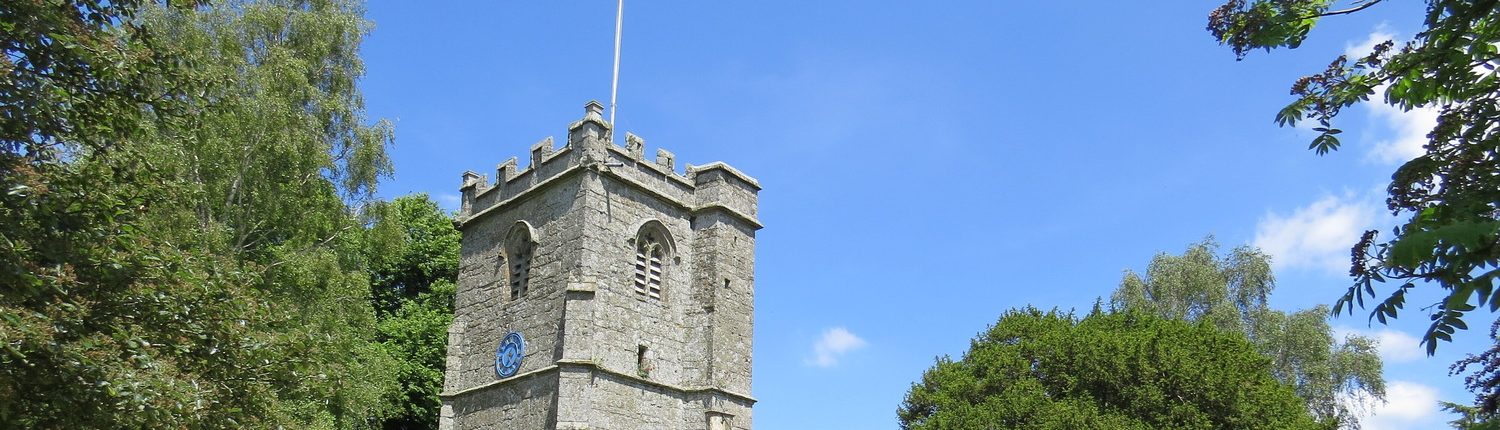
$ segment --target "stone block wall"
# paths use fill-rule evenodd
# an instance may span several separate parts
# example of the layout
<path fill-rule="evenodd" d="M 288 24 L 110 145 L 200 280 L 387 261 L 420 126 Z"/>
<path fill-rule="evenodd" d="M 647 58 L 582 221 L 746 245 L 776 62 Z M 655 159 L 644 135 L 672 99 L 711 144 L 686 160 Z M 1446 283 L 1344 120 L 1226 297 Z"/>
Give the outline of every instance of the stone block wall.
<path fill-rule="evenodd" d="M 722 163 L 686 167 L 686 174 L 677 173 L 674 154 L 660 149 L 652 160 L 645 157 L 644 140 L 627 134 L 624 148 L 610 143 L 611 127 L 601 119 L 602 106 L 590 102 L 584 118 L 570 125 L 565 146 L 556 149 L 549 137 L 531 148 L 529 167 L 519 171 L 515 157 L 499 165 L 493 185 L 486 177 L 469 171 L 463 177 L 463 203 L 456 222 L 463 234 L 459 288 L 446 372 L 442 428 L 750 429 L 754 272 L 754 233 L 758 229 L 755 180 Z M 659 298 L 639 293 L 634 285 L 637 238 L 645 225 L 666 233 Z M 512 301 L 503 256 L 509 231 L 523 227 L 534 233 L 535 248 L 528 294 Z M 525 359 L 517 376 L 500 380 L 494 373 L 494 348 L 509 331 L 520 331 L 527 340 Z"/>

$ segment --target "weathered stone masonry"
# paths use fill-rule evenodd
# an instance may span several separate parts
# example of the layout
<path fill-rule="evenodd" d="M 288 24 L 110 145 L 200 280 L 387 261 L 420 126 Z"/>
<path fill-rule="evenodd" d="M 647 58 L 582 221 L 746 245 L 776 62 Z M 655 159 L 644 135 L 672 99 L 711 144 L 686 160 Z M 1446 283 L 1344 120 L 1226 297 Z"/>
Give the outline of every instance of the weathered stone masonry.
<path fill-rule="evenodd" d="M 556 149 L 551 137 L 532 146 L 528 168 L 518 171 L 515 157 L 499 165 L 494 184 L 473 171 L 463 174 L 462 205 L 456 222 L 463 235 L 455 321 L 450 329 L 440 428 L 447 430 L 494 429 L 750 429 L 754 261 L 758 181 L 722 163 L 686 167 L 686 175 L 676 173 L 673 153 L 658 149 L 653 160 L 645 159 L 643 139 L 627 133 L 625 148 L 611 144 L 611 126 L 601 117 L 602 105 L 590 101 L 584 118 L 570 125 L 566 144 Z M 518 373 L 502 380 L 495 372 L 495 350 L 502 337 L 514 330 L 526 337 L 525 355 Z"/>

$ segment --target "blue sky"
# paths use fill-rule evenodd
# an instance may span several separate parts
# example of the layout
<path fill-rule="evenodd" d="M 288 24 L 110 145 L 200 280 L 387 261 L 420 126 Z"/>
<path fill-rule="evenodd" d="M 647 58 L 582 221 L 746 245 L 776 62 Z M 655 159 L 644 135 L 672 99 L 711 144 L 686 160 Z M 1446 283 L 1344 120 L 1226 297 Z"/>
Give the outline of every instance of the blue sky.
<path fill-rule="evenodd" d="M 1391 225 L 1382 200 L 1389 175 L 1430 129 L 1431 114 L 1362 105 L 1343 116 L 1345 149 L 1322 158 L 1305 149 L 1313 133 L 1276 127 L 1270 119 L 1287 102 L 1290 83 L 1382 35 L 1408 37 L 1420 28 L 1422 2 L 1395 2 L 1323 23 L 1300 49 L 1255 53 L 1239 62 L 1203 30 L 1214 2 L 944 2 L 798 1 L 627 1 L 617 126 L 676 154 L 679 165 L 723 160 L 761 181 L 754 364 L 755 427 L 759 429 L 896 429 L 894 412 L 907 389 L 939 355 L 961 355 L 972 337 L 1008 309 L 1027 306 L 1085 309 L 1116 287 L 1125 269 L 1141 271 L 1157 252 L 1178 253 L 1209 234 L 1225 247 L 1254 244 L 1274 254 L 1279 284 L 1272 304 L 1288 311 L 1331 302 L 1347 288 L 1347 250 L 1362 230 Z M 562 136 L 588 99 L 609 100 L 614 1 L 491 1 L 472 3 L 374 1 L 367 10 L 376 27 L 362 47 L 368 74 L 362 83 L 370 116 L 396 122 L 395 177 L 381 188 L 385 197 L 424 191 L 453 208 L 462 171 L 485 172 L 546 136 Z M 1468 401 L 1470 396 L 1446 369 L 1458 356 L 1483 347 L 1489 314 L 1474 314 L 1475 328 L 1426 358 L 1414 341 L 1427 324 L 1415 308 L 1390 327 L 1367 325 L 1364 311 L 1332 322 L 1342 330 L 1380 337 L 1392 402 L 1371 408 L 1366 429 L 1435 428 L 1447 420 L 1434 400 Z"/>

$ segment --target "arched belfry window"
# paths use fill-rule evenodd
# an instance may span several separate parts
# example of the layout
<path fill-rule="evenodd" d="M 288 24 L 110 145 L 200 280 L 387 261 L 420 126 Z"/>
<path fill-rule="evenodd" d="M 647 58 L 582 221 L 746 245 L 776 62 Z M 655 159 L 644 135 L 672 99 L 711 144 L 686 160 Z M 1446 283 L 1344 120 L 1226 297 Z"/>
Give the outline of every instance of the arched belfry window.
<path fill-rule="evenodd" d="M 661 299 L 663 286 L 663 281 L 671 253 L 670 238 L 665 229 L 659 222 L 653 221 L 642 226 L 635 239 L 635 255 L 633 279 L 635 292 L 640 295 L 657 300 Z"/>
<path fill-rule="evenodd" d="M 503 255 L 506 279 L 509 287 L 511 300 L 518 300 L 528 292 L 533 257 L 536 245 L 531 226 L 524 221 L 517 221 L 506 235 Z"/>

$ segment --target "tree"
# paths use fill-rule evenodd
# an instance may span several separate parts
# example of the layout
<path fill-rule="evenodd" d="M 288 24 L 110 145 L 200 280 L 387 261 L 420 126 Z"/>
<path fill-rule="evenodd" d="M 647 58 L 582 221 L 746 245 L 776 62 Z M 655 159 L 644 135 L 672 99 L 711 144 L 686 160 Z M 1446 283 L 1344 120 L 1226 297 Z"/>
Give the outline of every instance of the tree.
<path fill-rule="evenodd" d="M 429 290 L 418 294 L 414 299 L 403 301 L 402 306 L 393 314 L 382 319 L 378 326 L 381 342 L 396 361 L 392 369 L 399 385 L 396 395 L 396 412 L 383 421 L 383 428 L 405 430 L 436 429 L 441 401 L 439 394 L 442 389 L 447 352 L 447 331 L 453 320 L 453 299 L 456 289 L 454 282 L 445 279 L 436 281 Z"/>
<path fill-rule="evenodd" d="M 1491 324 L 1489 336 L 1493 342 L 1491 347 L 1478 355 L 1470 354 L 1454 363 L 1450 368 L 1450 375 L 1458 375 L 1474 367 L 1473 373 L 1465 378 L 1466 387 L 1476 395 L 1473 409 L 1478 415 L 1491 418 L 1500 413 L 1500 319 Z M 1455 409 L 1454 412 L 1464 412 Z M 1495 425 L 1500 426 L 1500 420 Z"/>
<path fill-rule="evenodd" d="M 184 342 L 164 349 L 163 341 L 183 339 L 201 345 L 242 337 L 241 326 L 207 323 L 197 313 L 233 314 L 245 301 L 233 291 L 215 291 L 201 287 L 217 280 L 209 274 L 185 268 L 199 256 L 176 252 L 169 243 L 142 232 L 144 208 L 161 200 L 130 183 L 145 183 L 141 170 L 116 167 L 149 161 L 126 142 L 141 138 L 152 124 L 146 112 L 162 118 L 181 113 L 172 102 L 192 95 L 202 84 L 185 77 L 181 59 L 136 18 L 141 1 L 80 1 L 65 3 L 25 1 L 0 4 L 0 141 L 0 286 L 0 417 L 0 428 L 145 428 L 192 422 L 193 402 L 212 397 L 197 385 L 196 365 L 214 367 L 225 357 Z"/>
<path fill-rule="evenodd" d="M 451 220 L 425 193 L 400 197 L 378 209 L 384 213 L 380 222 L 366 232 L 372 245 L 365 248 L 372 272 L 372 302 L 379 318 L 379 340 L 396 361 L 393 370 L 400 387 L 395 401 L 397 412 L 384 420 L 383 428 L 409 430 L 437 428 L 447 344 L 447 331 L 453 320 L 453 300 L 456 289 L 460 235 Z"/>
<path fill-rule="evenodd" d="M 183 77 L 186 67 L 180 54 L 164 48 L 161 37 L 135 19 L 142 4 L 152 1 L 129 0 L 117 1 L 78 0 L 66 2 L 14 1 L 0 5 L 0 77 L 0 144 L 4 148 L 1 167 L 9 176 L 24 164 L 44 163 L 66 152 L 85 149 L 100 150 L 119 144 L 140 130 L 140 121 L 147 108 L 157 112 L 174 112 L 175 101 L 189 94 L 194 84 Z"/>
<path fill-rule="evenodd" d="M 453 226 L 453 219 L 425 194 L 414 194 L 396 198 L 387 205 L 380 206 L 381 222 L 368 232 L 370 243 L 380 245 L 367 248 L 366 255 L 370 262 L 372 274 L 372 293 L 376 310 L 382 316 L 394 313 L 402 304 L 429 292 L 434 284 L 444 280 L 457 282 L 460 234 Z"/>
<path fill-rule="evenodd" d="M 356 48 L 367 27 L 358 5 L 343 1 L 224 1 L 199 7 L 172 7 L 156 3 L 10 2 L 0 7 L 0 29 L 15 78 L 1 84 L 0 97 L 32 97 L 36 115 L 0 115 L 6 128 L 0 213 L 0 342 L 0 428 L 362 428 L 379 422 L 395 384 L 388 355 L 378 342 L 359 230 L 367 222 L 356 214 L 372 197 L 376 180 L 391 170 L 383 152 L 391 137 L 388 125 L 366 125 L 355 80 L 362 72 Z M 66 67 L 36 63 L 45 57 L 77 62 Z M 45 47 L 46 54 L 28 54 L 27 43 Z"/>
<path fill-rule="evenodd" d="M 376 319 L 369 305 L 369 277 L 359 233 L 366 221 L 357 217 L 356 209 L 369 206 L 377 180 L 391 170 L 384 150 L 392 135 L 389 124 L 365 122 L 361 97 L 354 81 L 364 73 L 357 46 L 370 25 L 361 17 L 362 5 L 348 0 L 232 0 L 196 10 L 149 8 L 145 20 L 169 38 L 174 49 L 187 55 L 197 79 L 212 83 L 188 116 L 153 131 L 142 143 L 164 178 L 161 193 L 172 199 L 173 209 L 157 208 L 151 230 L 171 234 L 178 246 L 202 249 L 228 263 L 214 270 L 230 276 L 231 289 L 243 289 L 256 305 L 242 323 L 254 334 L 249 344 L 237 349 L 251 362 L 236 360 L 238 373 L 224 376 L 254 380 L 250 393 L 261 392 L 240 408 L 268 426 L 354 428 L 375 424 L 391 407 L 385 400 L 396 387 L 389 356 L 376 340 Z"/>
<path fill-rule="evenodd" d="M 1386 202 L 1393 214 L 1408 218 L 1382 241 L 1375 230 L 1368 231 L 1352 249 L 1354 283 L 1334 305 L 1334 313 L 1365 307 L 1365 299 L 1378 300 L 1374 284 L 1398 284 L 1386 298 L 1373 306 L 1371 318 L 1384 322 L 1405 307 L 1406 293 L 1419 285 L 1435 285 L 1446 292 L 1431 308 L 1432 324 L 1422 338 L 1429 354 L 1434 353 L 1439 340 L 1449 341 L 1454 331 L 1467 328 L 1464 315 L 1477 307 L 1500 310 L 1500 294 L 1495 294 L 1495 281 L 1500 272 L 1500 170 L 1495 167 L 1500 161 L 1500 77 L 1495 73 L 1500 51 L 1500 11 L 1497 0 L 1428 0 L 1423 30 L 1405 42 L 1386 41 L 1362 58 L 1337 57 L 1325 71 L 1299 79 L 1291 88 L 1295 99 L 1276 115 L 1276 123 L 1286 127 L 1306 120 L 1317 121 L 1319 134 L 1309 146 L 1321 155 L 1339 148 L 1341 131 L 1332 122 L 1343 109 L 1365 101 L 1378 91 L 1384 94 L 1382 102 L 1402 109 L 1435 108 L 1440 111 L 1436 127 L 1430 132 L 1425 154 L 1403 164 L 1393 173 Z M 1231 0 L 1211 13 L 1207 29 L 1241 59 L 1253 49 L 1296 48 L 1320 19 L 1354 13 L 1379 5 L 1383 0 L 1355 0 L 1345 8 L 1335 9 L 1333 0 Z"/>
<path fill-rule="evenodd" d="M 1267 301 L 1275 286 L 1269 256 L 1252 247 L 1241 245 L 1222 258 L 1217 255 L 1218 245 L 1210 238 L 1191 246 L 1181 255 L 1158 254 L 1151 260 L 1144 277 L 1128 270 L 1112 297 L 1112 308 L 1149 313 L 1164 318 L 1205 323 L 1232 333 L 1243 334 L 1259 352 L 1271 360 L 1273 373 L 1278 379 L 1292 385 L 1318 421 L 1337 427 L 1358 428 L 1358 422 L 1348 406 L 1341 399 L 1384 399 L 1385 393 L 1381 362 L 1373 339 L 1350 334 L 1339 342 L 1328 323 L 1329 311 L 1325 305 L 1288 314 L 1268 307 Z"/>
<path fill-rule="evenodd" d="M 897 414 L 903 430 L 989 428 L 1046 429 L 1101 428 L 1122 429 L 1234 428 L 1241 429 L 1305 429 L 1320 428 L 1291 388 L 1273 378 L 1270 362 L 1240 335 L 1221 331 L 1209 325 L 1163 319 L 1144 313 L 1094 313 L 1080 320 L 1070 315 L 1029 309 L 1008 311 L 998 322 L 973 340 L 970 348 L 959 361 L 943 357 L 911 388 Z"/>

